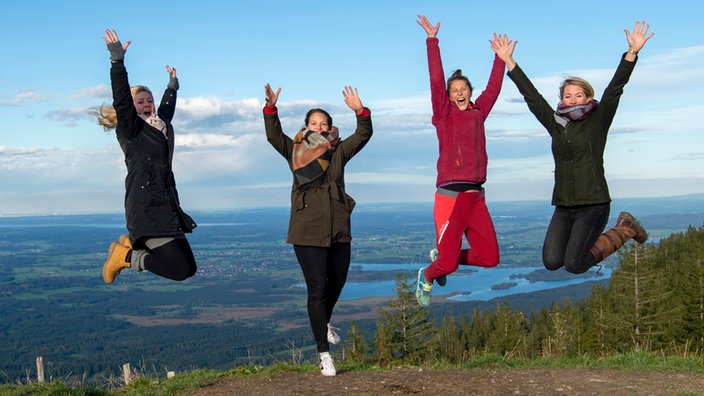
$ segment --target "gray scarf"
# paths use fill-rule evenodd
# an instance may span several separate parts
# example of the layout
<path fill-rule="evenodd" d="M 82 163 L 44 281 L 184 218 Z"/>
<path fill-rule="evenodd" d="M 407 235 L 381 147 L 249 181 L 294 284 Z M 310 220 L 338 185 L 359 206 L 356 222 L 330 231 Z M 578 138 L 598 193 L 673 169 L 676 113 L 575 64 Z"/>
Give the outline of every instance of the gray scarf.
<path fill-rule="evenodd" d="M 595 100 L 592 100 L 584 105 L 568 106 L 560 102 L 554 115 L 556 122 L 564 127 L 571 121 L 578 121 L 587 118 L 593 110 L 597 108 L 599 102 Z"/>

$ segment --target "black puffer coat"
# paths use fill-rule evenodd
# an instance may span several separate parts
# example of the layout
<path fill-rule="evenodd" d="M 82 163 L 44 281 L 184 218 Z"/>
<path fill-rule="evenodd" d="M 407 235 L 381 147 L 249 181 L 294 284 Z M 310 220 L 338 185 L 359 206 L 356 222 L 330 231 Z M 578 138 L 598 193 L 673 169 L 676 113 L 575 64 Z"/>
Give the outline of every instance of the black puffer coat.
<path fill-rule="evenodd" d="M 113 94 L 113 105 L 116 110 L 118 122 L 116 129 L 117 139 L 125 156 L 127 175 L 125 181 L 126 194 L 125 199 L 126 221 L 131 240 L 134 244 L 141 238 L 174 236 L 189 232 L 196 227 L 195 222 L 181 210 L 172 167 L 172 162 L 174 147 L 174 132 L 171 122 L 175 111 L 176 101 L 176 89 L 166 88 L 157 112 L 158 116 L 164 121 L 167 127 L 166 137 L 162 132 L 145 122 L 138 114 L 134 106 L 126 69 L 123 62 L 114 62 L 111 68 L 111 79 Z"/>

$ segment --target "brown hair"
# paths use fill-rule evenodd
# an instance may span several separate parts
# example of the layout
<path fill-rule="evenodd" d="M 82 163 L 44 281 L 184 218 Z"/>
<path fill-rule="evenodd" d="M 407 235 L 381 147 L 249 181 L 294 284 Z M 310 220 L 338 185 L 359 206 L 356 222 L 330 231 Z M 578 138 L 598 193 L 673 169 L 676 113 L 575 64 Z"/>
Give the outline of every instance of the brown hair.
<path fill-rule="evenodd" d="M 449 95 L 449 92 L 451 83 L 455 81 L 462 81 L 466 83 L 469 88 L 470 91 L 473 91 L 473 87 L 470 82 L 466 76 L 462 75 L 462 70 L 460 69 L 456 69 L 451 76 L 447 81 L 447 91 Z"/>
<path fill-rule="evenodd" d="M 328 127 L 331 128 L 333 124 L 333 120 L 330 114 L 326 111 L 322 109 L 318 108 L 313 108 L 308 111 L 305 117 L 305 124 L 306 128 L 307 128 L 309 121 L 311 115 L 315 113 L 319 113 L 323 114 L 326 118 L 328 123 Z"/>

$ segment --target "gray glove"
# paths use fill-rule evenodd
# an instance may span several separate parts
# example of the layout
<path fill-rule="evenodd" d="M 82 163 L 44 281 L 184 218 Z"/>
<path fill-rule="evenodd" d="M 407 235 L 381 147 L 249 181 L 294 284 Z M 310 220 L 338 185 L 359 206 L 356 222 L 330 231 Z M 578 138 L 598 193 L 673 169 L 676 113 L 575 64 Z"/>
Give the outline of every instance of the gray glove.
<path fill-rule="evenodd" d="M 178 90 L 180 86 L 177 77 L 170 77 L 170 79 L 167 85 L 167 88 L 173 88 L 174 90 Z"/>
<path fill-rule="evenodd" d="M 110 57 L 111 61 L 115 62 L 116 61 L 120 61 L 124 60 L 125 49 L 123 47 L 120 41 L 119 41 L 107 44 L 107 48 L 110 54 Z"/>

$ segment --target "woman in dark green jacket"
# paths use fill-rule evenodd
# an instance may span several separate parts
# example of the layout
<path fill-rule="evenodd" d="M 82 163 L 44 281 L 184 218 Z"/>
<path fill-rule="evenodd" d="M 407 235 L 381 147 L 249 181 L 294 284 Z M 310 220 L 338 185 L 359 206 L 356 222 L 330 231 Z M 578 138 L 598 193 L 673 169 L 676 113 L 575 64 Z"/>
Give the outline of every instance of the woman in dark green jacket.
<path fill-rule="evenodd" d="M 638 52 L 655 33 L 647 34 L 649 27 L 645 22 L 636 22 L 633 32 L 625 31 L 629 49 L 623 56 L 610 83 L 605 90 L 600 101 L 594 100 L 594 91 L 590 84 L 581 78 L 569 77 L 560 86 L 560 103 L 555 111 L 541 95 L 513 59 L 513 51 L 517 42 L 511 42 L 504 36 L 496 50 L 498 55 L 507 65 L 509 77 L 513 80 L 526 102 L 530 110 L 550 134 L 552 141 L 552 151 L 555 164 L 555 184 L 551 203 L 556 207 L 547 231 L 543 247 L 543 263 L 548 270 L 555 270 L 564 267 L 568 272 L 578 274 L 586 271 L 607 257 L 632 238 L 641 244 L 647 240 L 647 233 L 633 216 L 626 212 L 621 212 L 615 227 L 603 233 L 609 217 L 611 200 L 603 169 L 603 155 L 609 129 L 617 110 L 620 98 L 634 68 Z"/>
<path fill-rule="evenodd" d="M 350 263 L 350 245 L 351 239 L 350 216 L 356 202 L 345 191 L 344 168 L 348 161 L 364 147 L 372 135 L 372 124 L 369 109 L 363 106 L 356 89 L 345 87 L 343 93 L 345 102 L 356 114 L 357 128 L 351 136 L 341 140 L 330 115 L 323 109 L 310 109 L 305 118 L 305 126 L 292 139 L 283 133 L 276 105 L 281 88 L 275 91 L 266 83 L 265 90 L 266 104 L 263 111 L 267 140 L 286 160 L 293 174 L 293 186 L 291 194 L 291 208 L 287 242 L 293 244 L 294 250 L 305 279 L 308 294 L 307 309 L 321 364 L 321 375 L 334 376 L 336 372 L 332 358 L 329 353 L 329 343 L 339 343 L 339 337 L 330 325 L 332 312 L 345 284 Z"/>

